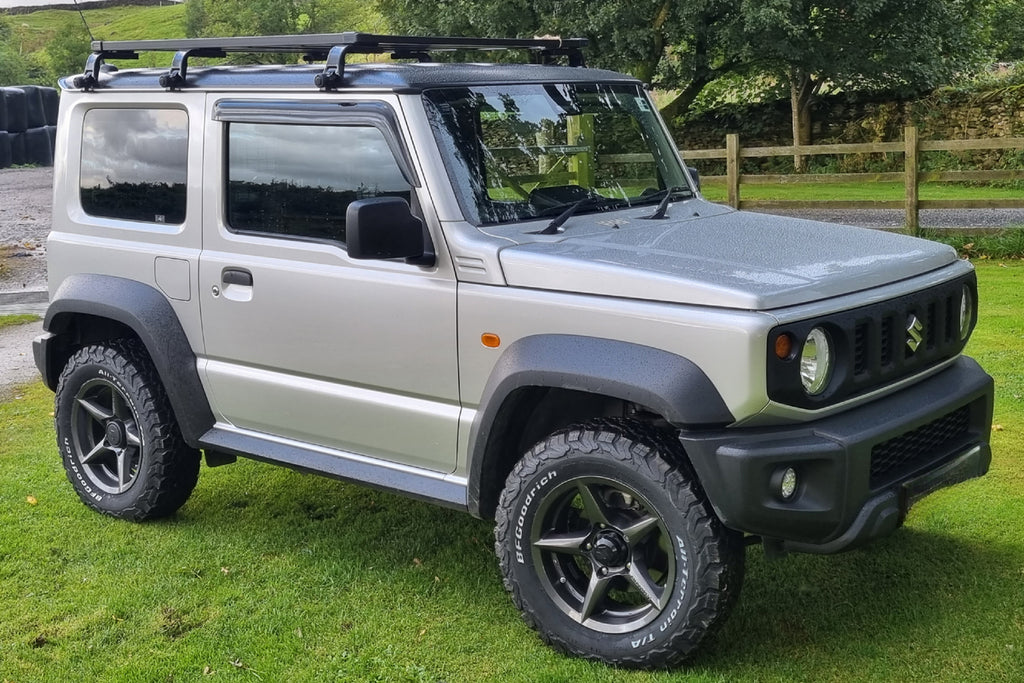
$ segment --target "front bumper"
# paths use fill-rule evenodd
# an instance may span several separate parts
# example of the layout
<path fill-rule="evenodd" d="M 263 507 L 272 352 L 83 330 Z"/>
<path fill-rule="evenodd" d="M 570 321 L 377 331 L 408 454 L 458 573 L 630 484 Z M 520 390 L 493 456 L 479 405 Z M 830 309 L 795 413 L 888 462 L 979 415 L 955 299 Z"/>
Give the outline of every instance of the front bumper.
<path fill-rule="evenodd" d="M 945 370 L 900 392 L 834 416 L 808 423 L 771 428 L 684 432 L 679 437 L 719 518 L 727 527 L 779 542 L 783 549 L 819 553 L 837 553 L 890 533 L 900 526 L 911 504 L 930 492 L 986 473 L 991 459 L 989 443 L 993 401 L 993 381 L 972 358 L 962 357 Z M 797 492 L 786 501 L 777 490 L 781 472 L 790 467 L 797 471 Z"/>

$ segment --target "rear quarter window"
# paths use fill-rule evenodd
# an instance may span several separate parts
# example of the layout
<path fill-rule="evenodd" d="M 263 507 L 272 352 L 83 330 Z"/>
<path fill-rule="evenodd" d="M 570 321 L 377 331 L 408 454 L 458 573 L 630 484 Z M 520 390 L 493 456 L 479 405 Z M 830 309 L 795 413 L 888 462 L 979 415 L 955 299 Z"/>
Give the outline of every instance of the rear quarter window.
<path fill-rule="evenodd" d="M 93 216 L 144 222 L 178 224 L 185 221 L 188 141 L 188 117 L 186 111 L 166 109 L 93 109 L 85 114 L 82 133 L 80 180 L 80 201 L 85 212 Z"/>

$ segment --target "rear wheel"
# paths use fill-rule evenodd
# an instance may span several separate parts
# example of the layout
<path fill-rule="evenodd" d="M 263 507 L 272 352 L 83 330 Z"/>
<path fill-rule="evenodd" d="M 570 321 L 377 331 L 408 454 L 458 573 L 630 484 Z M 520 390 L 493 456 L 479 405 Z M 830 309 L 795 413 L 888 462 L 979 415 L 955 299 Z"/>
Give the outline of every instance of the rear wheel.
<path fill-rule="evenodd" d="M 102 513 L 135 521 L 162 517 L 172 514 L 184 504 L 197 482 L 200 459 L 199 452 L 185 444 L 163 388 L 149 358 L 137 342 L 121 340 L 84 347 L 71 356 L 60 378 L 55 398 L 55 418 L 58 442 L 68 478 L 85 504 Z"/>
<path fill-rule="evenodd" d="M 656 431 L 627 420 L 602 420 L 557 432 L 533 448 L 511 472 L 497 509 L 496 548 L 507 587 L 525 619 L 548 643 L 565 652 L 621 666 L 664 666 L 678 663 L 690 655 L 724 618 L 739 591 L 743 570 L 743 546 L 741 536 L 722 527 L 693 477 L 686 469 L 678 446 Z"/>

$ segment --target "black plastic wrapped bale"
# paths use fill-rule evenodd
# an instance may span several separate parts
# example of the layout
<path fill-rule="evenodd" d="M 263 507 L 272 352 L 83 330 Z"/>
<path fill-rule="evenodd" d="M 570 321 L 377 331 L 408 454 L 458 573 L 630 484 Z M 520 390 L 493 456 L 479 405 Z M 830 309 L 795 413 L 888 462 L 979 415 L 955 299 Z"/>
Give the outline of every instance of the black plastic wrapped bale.
<path fill-rule="evenodd" d="M 41 127 L 31 128 L 23 134 L 25 141 L 25 163 L 43 166 L 50 166 L 53 162 L 53 153 L 50 138 L 45 126 Z"/>
<path fill-rule="evenodd" d="M 0 168 L 6 168 L 12 165 L 10 134 L 5 131 L 0 131 Z"/>
<path fill-rule="evenodd" d="M 26 101 L 26 117 L 27 129 L 41 128 L 47 124 L 45 111 L 41 92 L 44 88 L 34 85 L 25 85 L 18 88 L 25 93 Z"/>
<path fill-rule="evenodd" d="M 54 158 L 56 155 L 56 137 L 57 127 L 54 125 L 49 125 L 45 127 L 50 140 L 50 147 L 53 152 Z"/>
<path fill-rule="evenodd" d="M 8 133 L 8 138 L 10 142 L 11 150 L 11 165 L 22 165 L 26 163 L 26 154 L 24 133 Z"/>
<path fill-rule="evenodd" d="M 24 131 L 28 128 L 27 119 L 27 96 L 25 92 L 18 88 L 3 88 L 3 94 L 4 106 L 6 110 L 7 118 L 7 123 L 6 130 L 11 133 L 20 133 Z"/>
<path fill-rule="evenodd" d="M 44 126 L 56 126 L 58 117 L 59 103 L 59 95 L 57 89 L 45 87 L 40 89 L 45 118 Z"/>

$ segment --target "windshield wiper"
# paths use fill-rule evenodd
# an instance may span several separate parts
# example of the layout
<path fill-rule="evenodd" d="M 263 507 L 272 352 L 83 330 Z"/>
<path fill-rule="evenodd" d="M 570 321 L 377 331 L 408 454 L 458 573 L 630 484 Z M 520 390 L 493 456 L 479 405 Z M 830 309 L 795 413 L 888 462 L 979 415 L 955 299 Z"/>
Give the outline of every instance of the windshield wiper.
<path fill-rule="evenodd" d="M 576 214 L 582 208 L 591 208 L 606 209 L 623 205 L 623 200 L 601 197 L 585 197 L 570 204 L 542 230 L 532 232 L 528 234 L 550 235 L 557 233 L 559 228 L 570 218 Z M 553 207 L 555 209 L 562 207 Z"/>
<path fill-rule="evenodd" d="M 686 197 L 693 197 L 692 193 L 688 188 L 676 186 L 663 190 L 664 196 L 653 214 L 642 218 L 650 220 L 658 220 L 666 218 L 667 209 L 670 202 L 676 195 L 684 193 Z M 661 192 L 650 195 L 648 198 L 656 196 Z"/>

